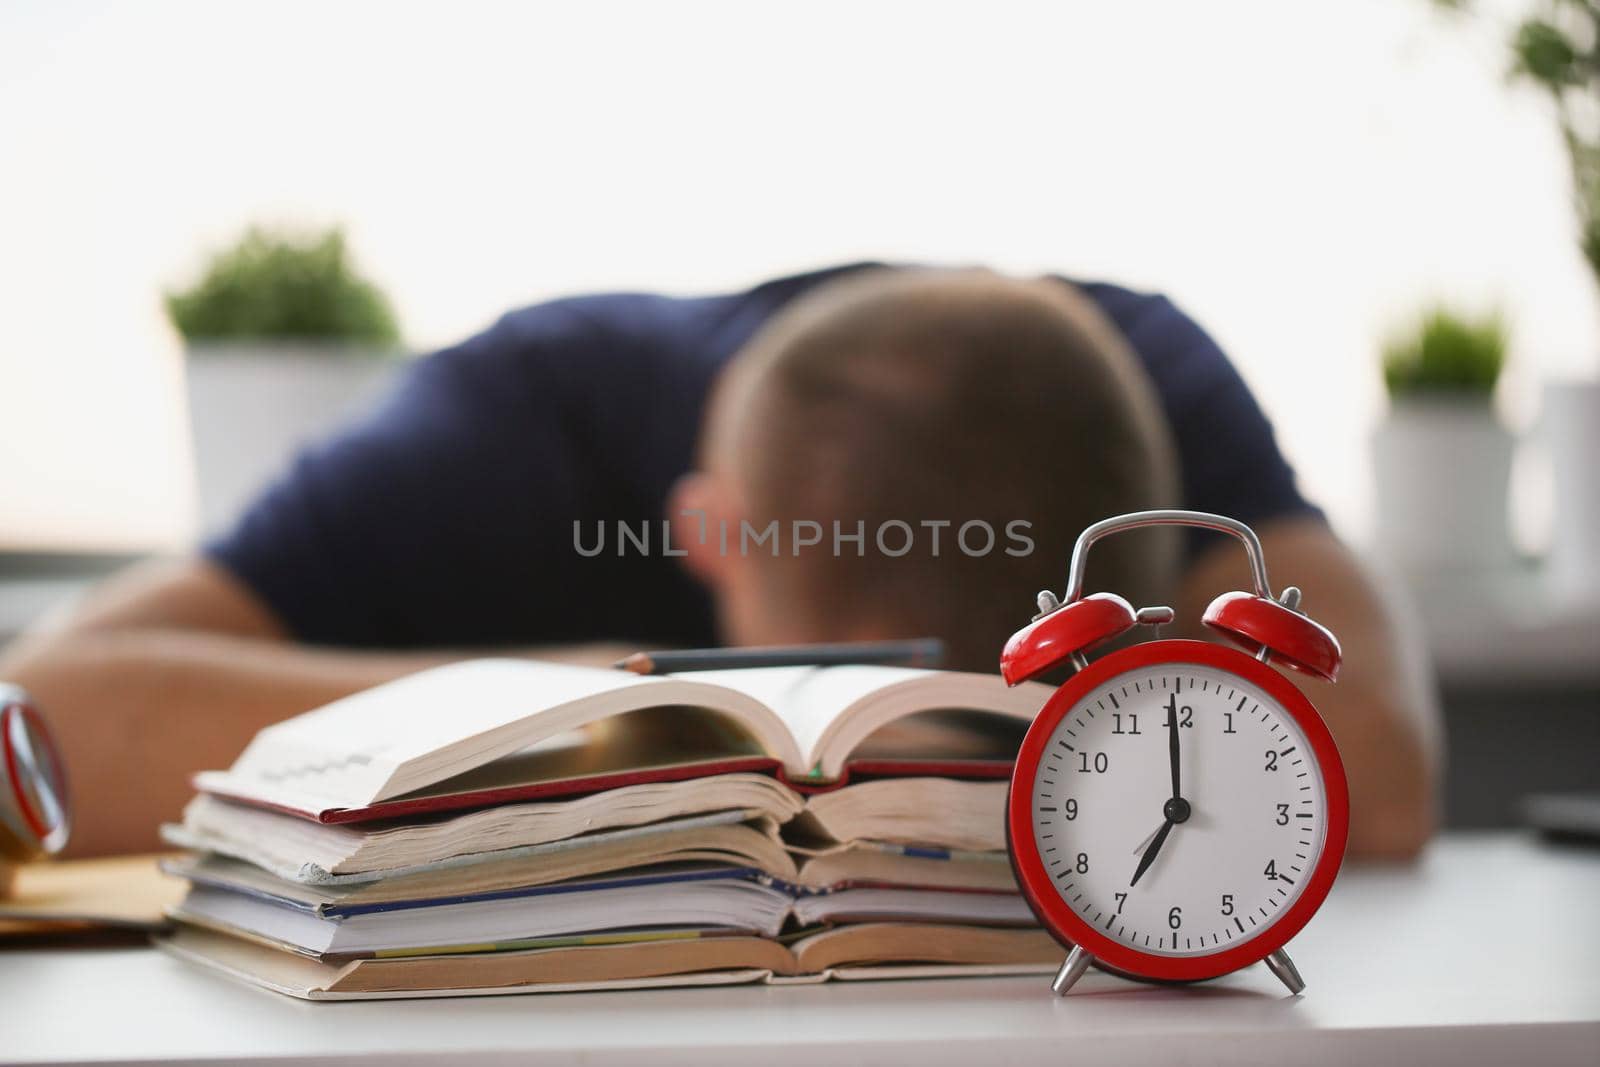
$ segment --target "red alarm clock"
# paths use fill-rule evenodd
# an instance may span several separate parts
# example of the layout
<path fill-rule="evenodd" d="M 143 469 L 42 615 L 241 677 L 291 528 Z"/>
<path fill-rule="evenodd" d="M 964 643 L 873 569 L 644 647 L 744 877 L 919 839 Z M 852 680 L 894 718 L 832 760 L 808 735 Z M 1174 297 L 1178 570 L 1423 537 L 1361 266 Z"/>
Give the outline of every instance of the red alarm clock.
<path fill-rule="evenodd" d="M 1001 657 L 1002 676 L 1012 685 L 1066 663 L 1076 671 L 1048 700 L 1024 737 L 1011 781 L 1006 811 L 1009 852 L 1021 890 L 1041 924 L 1071 952 L 1051 986 L 1058 995 L 1068 991 L 1092 962 L 1124 976 L 1159 982 L 1185 982 L 1213 978 L 1262 961 L 1297 995 L 1305 985 L 1283 948 L 1323 903 L 1343 860 L 1348 828 L 1348 786 L 1336 744 L 1314 705 L 1270 663 L 1333 682 L 1342 658 L 1336 637 L 1299 611 L 1300 591 L 1292 586 L 1273 597 L 1259 540 L 1249 527 L 1226 516 L 1162 509 L 1109 518 L 1086 529 L 1075 544 L 1065 597 L 1039 594 L 1040 615 L 1008 640 Z M 1093 543 L 1113 533 L 1155 525 L 1182 525 L 1221 531 L 1242 541 L 1252 567 L 1254 591 L 1223 593 L 1208 606 L 1202 620 L 1244 650 L 1190 640 L 1151 640 L 1087 661 L 1085 652 L 1140 625 L 1160 626 L 1174 618 L 1170 607 L 1140 608 L 1111 592 L 1082 596 L 1086 558 Z"/>

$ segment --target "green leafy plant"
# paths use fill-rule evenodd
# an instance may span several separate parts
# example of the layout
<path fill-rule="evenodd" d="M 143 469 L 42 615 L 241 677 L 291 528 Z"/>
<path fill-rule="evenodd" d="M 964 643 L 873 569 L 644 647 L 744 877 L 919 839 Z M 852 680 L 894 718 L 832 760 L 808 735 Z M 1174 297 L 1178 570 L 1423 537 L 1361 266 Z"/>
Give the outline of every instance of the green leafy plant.
<path fill-rule="evenodd" d="M 1480 318 L 1463 317 L 1442 306 L 1428 310 L 1411 326 L 1384 346 L 1383 363 L 1385 383 L 1392 398 L 1438 395 L 1480 397 L 1488 401 L 1504 364 L 1508 335 L 1503 321 L 1497 313 Z"/>
<path fill-rule="evenodd" d="M 335 228 L 319 234 L 297 235 L 252 227 L 232 246 L 215 255 L 193 287 L 165 295 L 166 308 L 175 326 L 186 340 L 277 340 L 328 341 L 384 348 L 396 345 L 400 335 L 388 297 L 352 268 L 342 230 Z"/>
<path fill-rule="evenodd" d="M 1516 80 L 1530 82 L 1545 92 L 1553 104 L 1571 168 L 1574 202 L 1579 224 L 1580 246 L 1596 283 L 1600 285 L 1600 0 L 1541 0 L 1535 14 L 1522 20 L 1510 33 L 1511 75 Z M 1438 6 L 1458 11 L 1473 8 L 1473 0 L 1433 0 Z"/>

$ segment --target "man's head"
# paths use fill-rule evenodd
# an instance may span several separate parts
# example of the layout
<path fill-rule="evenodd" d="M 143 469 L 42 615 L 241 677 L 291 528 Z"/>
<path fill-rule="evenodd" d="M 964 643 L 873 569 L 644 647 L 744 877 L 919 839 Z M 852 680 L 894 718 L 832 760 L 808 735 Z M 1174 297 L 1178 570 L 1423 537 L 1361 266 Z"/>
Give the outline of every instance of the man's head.
<path fill-rule="evenodd" d="M 701 470 L 684 478 L 675 491 L 671 510 L 703 509 L 709 533 L 702 544 L 695 520 L 683 525 L 676 541 L 689 549 L 688 564 L 717 596 L 724 639 L 736 645 L 937 635 L 947 642 L 951 667 L 993 671 L 1003 639 L 1028 620 L 1037 590 L 1063 587 L 1072 543 L 1085 525 L 1111 514 L 1171 504 L 1176 496 L 1175 464 L 1169 434 L 1150 385 L 1126 343 L 1085 296 L 1056 279 L 1014 280 L 983 271 L 874 271 L 825 284 L 788 306 L 745 346 L 719 381 L 702 431 Z M 1174 566 L 1171 538 L 1153 531 L 1111 541 L 1096 549 L 1089 572 L 1090 588 L 1111 588 L 1139 602 L 1166 593 Z"/>

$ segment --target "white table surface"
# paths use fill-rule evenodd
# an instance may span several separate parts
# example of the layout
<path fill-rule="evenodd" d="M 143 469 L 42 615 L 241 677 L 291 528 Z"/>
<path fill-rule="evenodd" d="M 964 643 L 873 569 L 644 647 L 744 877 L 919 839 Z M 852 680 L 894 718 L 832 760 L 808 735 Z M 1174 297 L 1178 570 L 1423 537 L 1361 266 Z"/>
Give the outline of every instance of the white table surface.
<path fill-rule="evenodd" d="M 1363 1064 L 1600 1064 L 1600 850 L 1544 846 L 1524 837 L 1499 835 L 1443 838 L 1416 867 L 1348 867 L 1320 915 L 1288 946 L 1309 986 L 1304 996 L 1291 999 L 1262 966 L 1200 986 L 1155 989 L 1092 973 L 1064 1000 L 1050 996 L 1047 978 L 855 983 L 779 988 L 749 987 L 352 1003 L 307 1003 L 231 983 L 152 950 L 0 950 L 0 1060 L 9 1063 L 115 1062 L 494 1063 L 806 1064 L 811 1067 L 851 1064 L 1178 1063 Z"/>

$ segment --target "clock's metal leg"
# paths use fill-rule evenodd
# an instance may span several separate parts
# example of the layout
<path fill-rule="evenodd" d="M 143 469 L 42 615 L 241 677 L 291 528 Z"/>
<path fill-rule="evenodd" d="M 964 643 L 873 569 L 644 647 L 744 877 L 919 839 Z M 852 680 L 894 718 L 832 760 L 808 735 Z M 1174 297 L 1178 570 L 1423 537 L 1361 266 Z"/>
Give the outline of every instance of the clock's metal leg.
<path fill-rule="evenodd" d="M 1292 995 L 1299 995 L 1305 988 L 1305 983 L 1294 964 L 1285 951 L 1280 949 L 1266 957 L 1264 961 L 1273 974 L 1283 982 Z"/>
<path fill-rule="evenodd" d="M 1058 996 L 1064 996 L 1083 975 L 1093 961 L 1093 957 L 1080 946 L 1074 946 L 1052 982 L 1052 992 Z"/>

